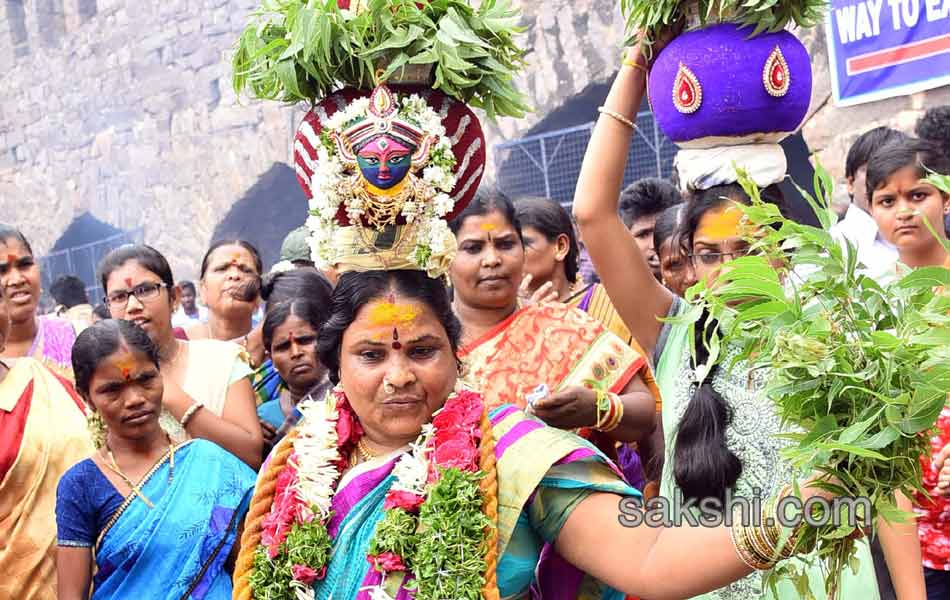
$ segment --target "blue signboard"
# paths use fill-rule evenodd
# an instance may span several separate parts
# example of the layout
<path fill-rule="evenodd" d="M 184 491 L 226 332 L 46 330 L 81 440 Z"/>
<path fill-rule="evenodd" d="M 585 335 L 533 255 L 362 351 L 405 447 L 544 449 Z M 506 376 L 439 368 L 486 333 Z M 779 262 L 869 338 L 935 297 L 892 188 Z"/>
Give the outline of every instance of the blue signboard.
<path fill-rule="evenodd" d="M 853 105 L 921 91 L 950 84 L 950 0 L 831 0 L 827 23 L 827 39 L 834 97 L 838 105 Z"/>

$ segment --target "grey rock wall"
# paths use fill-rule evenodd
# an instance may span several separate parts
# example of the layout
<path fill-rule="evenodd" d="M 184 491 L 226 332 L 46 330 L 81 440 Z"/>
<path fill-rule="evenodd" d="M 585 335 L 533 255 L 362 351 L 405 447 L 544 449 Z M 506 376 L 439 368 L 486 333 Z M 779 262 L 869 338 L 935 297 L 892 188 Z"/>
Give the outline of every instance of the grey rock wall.
<path fill-rule="evenodd" d="M 86 210 L 121 229 L 145 225 L 145 240 L 167 254 L 178 276 L 191 277 L 215 227 L 235 201 L 275 163 L 288 161 L 291 136 L 302 111 L 274 103 L 256 103 L 236 98 L 230 86 L 229 53 L 255 0 L 6 0 L 0 4 L 0 69 L 4 73 L 0 107 L 0 219 L 21 225 L 40 253 L 46 251 L 75 216 Z M 502 119 L 486 128 L 490 143 L 519 137 L 552 110 L 593 83 L 606 81 L 618 67 L 623 34 L 616 0 L 523 0 L 528 67 L 517 81 L 537 110 L 524 120 Z M 812 113 L 804 128 L 806 138 L 826 166 L 840 177 L 847 147 L 860 132 L 879 123 L 910 129 L 925 107 L 950 101 L 950 88 L 846 109 L 835 108 L 830 101 L 828 67 L 821 31 L 802 34 L 813 53 L 816 82 Z"/>

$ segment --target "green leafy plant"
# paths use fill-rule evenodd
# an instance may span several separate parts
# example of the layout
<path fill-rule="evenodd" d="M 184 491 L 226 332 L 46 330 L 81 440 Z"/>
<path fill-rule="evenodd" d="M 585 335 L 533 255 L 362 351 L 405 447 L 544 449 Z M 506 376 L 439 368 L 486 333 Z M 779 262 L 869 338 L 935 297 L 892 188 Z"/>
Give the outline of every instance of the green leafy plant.
<path fill-rule="evenodd" d="M 827 7 L 827 0 L 691 0 L 697 5 L 702 26 L 718 22 L 734 22 L 754 27 L 753 36 L 763 32 L 777 32 L 792 23 L 802 27 L 813 27 L 823 21 Z M 637 32 L 645 32 L 640 42 L 648 46 L 652 44 L 658 30 L 675 24 L 685 17 L 690 0 L 620 0 L 621 10 L 626 20 L 628 38 L 627 45 L 637 44 Z"/>
<path fill-rule="evenodd" d="M 708 344 L 711 361 L 723 361 L 723 348 L 739 346 L 737 359 L 771 371 L 767 395 L 790 430 L 783 456 L 803 477 L 817 472 L 828 479 L 818 485 L 840 496 L 869 499 L 874 516 L 897 522 L 908 517 L 895 506 L 894 491 L 909 495 L 922 491 L 920 457 L 930 453 L 929 435 L 950 391 L 950 296 L 935 289 L 950 289 L 950 270 L 939 267 L 917 269 L 893 284 L 881 285 L 862 273 L 853 245 L 842 246 L 828 231 L 835 218 L 826 199 L 831 197 L 833 181 L 820 165 L 816 171 L 814 196 L 801 190 L 819 217 L 822 229 L 784 219 L 775 205 L 763 202 L 754 183 L 740 171 L 740 183 L 752 200 L 743 218 L 754 254 L 728 263 L 710 287 L 700 283 L 688 293 L 695 306 L 683 320 L 693 327 L 716 323 L 717 333 Z M 841 525 L 805 529 L 798 548 L 814 548 L 825 572 L 828 595 L 836 598 L 843 569 L 855 565 L 855 527 L 846 521 Z M 805 574 L 792 564 L 783 564 L 772 575 L 792 578 L 804 597 L 811 597 Z M 700 323 L 705 307 L 709 321 Z"/>
<path fill-rule="evenodd" d="M 515 44 L 514 36 L 522 31 L 519 12 L 511 7 L 510 0 L 484 0 L 475 8 L 463 0 L 369 0 L 367 8 L 357 11 L 340 9 L 336 0 L 264 0 L 239 39 L 233 59 L 233 87 L 256 98 L 289 102 L 314 101 L 345 85 L 366 89 L 419 66 L 431 68 L 431 84 L 446 94 L 485 111 L 491 119 L 497 115 L 521 117 L 529 110 L 524 98 L 512 85 L 513 76 L 524 64 L 524 51 Z"/>
<path fill-rule="evenodd" d="M 441 469 L 441 476 L 420 510 L 418 544 L 413 559 L 413 570 L 416 588 L 415 597 L 421 600 L 436 600 L 446 598 L 461 600 L 479 600 L 484 579 L 485 529 L 493 525 L 482 511 L 479 482 L 483 474 L 466 472 L 453 468 Z"/>
<path fill-rule="evenodd" d="M 316 520 L 305 524 L 294 524 L 285 541 L 279 548 L 278 554 L 272 559 L 268 556 L 266 547 L 262 546 L 256 549 L 254 556 L 254 565 L 250 579 L 254 600 L 293 600 L 297 599 L 296 590 L 303 590 L 305 585 L 293 579 L 293 565 L 324 565 L 328 562 L 332 543 L 325 526 Z"/>

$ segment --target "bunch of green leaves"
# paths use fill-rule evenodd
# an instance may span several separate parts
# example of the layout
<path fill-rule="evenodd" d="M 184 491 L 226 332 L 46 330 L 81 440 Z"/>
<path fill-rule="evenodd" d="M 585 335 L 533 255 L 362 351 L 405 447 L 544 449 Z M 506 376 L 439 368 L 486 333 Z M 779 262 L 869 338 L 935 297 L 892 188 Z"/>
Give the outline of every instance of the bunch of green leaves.
<path fill-rule="evenodd" d="M 278 554 L 272 559 L 268 556 L 267 547 L 261 546 L 255 552 L 253 567 L 250 577 L 250 584 L 255 600 L 297 600 L 296 590 L 304 585 L 294 580 L 292 569 L 294 565 L 304 565 L 318 571 L 329 562 L 329 555 L 332 545 L 332 541 L 325 526 L 317 519 L 310 523 L 294 524 L 284 541 L 279 548 Z"/>
<path fill-rule="evenodd" d="M 384 517 L 377 525 L 368 550 L 368 555 L 378 555 L 387 552 L 391 552 L 401 557 L 403 562 L 410 571 L 412 570 L 412 558 L 419 540 L 418 531 L 418 518 L 402 509 L 394 508 L 385 511 Z"/>
<path fill-rule="evenodd" d="M 369 0 L 366 8 L 355 12 L 338 8 L 337 0 L 264 0 L 239 39 L 233 59 L 233 86 L 238 93 L 246 92 L 254 98 L 291 102 L 314 101 L 345 85 L 369 89 L 412 66 L 423 65 L 432 69 L 432 85 L 452 97 L 484 110 L 491 119 L 497 115 L 521 117 L 529 110 L 524 98 L 512 85 L 513 76 L 524 66 L 524 52 L 513 39 L 521 31 L 520 14 L 507 0 L 482 0 L 476 9 L 464 0 Z"/>
<path fill-rule="evenodd" d="M 441 477 L 431 490 L 420 510 L 419 542 L 413 557 L 413 570 L 416 588 L 415 597 L 420 600 L 438 600 L 448 598 L 459 600 L 481 600 L 481 587 L 484 583 L 486 530 L 492 524 L 482 511 L 482 494 L 478 484 L 483 474 L 464 472 L 456 468 L 441 469 Z"/>
<path fill-rule="evenodd" d="M 754 27 L 753 35 L 765 32 L 777 32 L 792 23 L 802 27 L 813 27 L 823 21 L 827 7 L 827 0 L 691 0 L 697 4 L 702 25 L 726 21 Z M 650 47 L 659 30 L 674 25 L 684 18 L 689 0 L 620 0 L 621 10 L 626 20 L 628 40 L 627 45 L 637 43 L 638 32 L 644 32 L 639 42 Z"/>
<path fill-rule="evenodd" d="M 922 491 L 920 457 L 930 454 L 929 435 L 950 391 L 950 295 L 934 293 L 941 286 L 950 286 L 950 270 L 939 267 L 916 269 L 892 284 L 882 285 L 864 274 L 852 244 L 841 245 L 828 231 L 835 218 L 829 206 L 833 183 L 827 172 L 819 166 L 816 171 L 814 196 L 800 189 L 821 220 L 821 229 L 785 219 L 774 204 L 763 202 L 754 183 L 740 171 L 740 184 L 753 200 L 743 208 L 746 235 L 755 253 L 725 265 L 712 287 L 701 283 L 689 292 L 695 305 L 683 321 L 704 328 L 715 319 L 717 332 L 707 344 L 711 362 L 725 363 L 723 348 L 739 347 L 735 362 L 747 361 L 751 367 L 771 370 L 767 394 L 791 432 L 783 456 L 801 474 L 822 474 L 820 486 L 840 496 L 869 499 L 874 517 L 896 522 L 908 517 L 895 506 L 894 492 L 898 490 L 909 496 Z M 855 562 L 854 525 L 846 520 L 840 525 L 805 529 L 799 548 L 814 548 L 825 571 L 829 597 L 835 597 L 844 567 Z M 784 565 L 774 573 L 792 577 L 804 597 L 811 597 L 805 574 L 791 565 Z M 700 322 L 705 307 L 709 321 Z"/>

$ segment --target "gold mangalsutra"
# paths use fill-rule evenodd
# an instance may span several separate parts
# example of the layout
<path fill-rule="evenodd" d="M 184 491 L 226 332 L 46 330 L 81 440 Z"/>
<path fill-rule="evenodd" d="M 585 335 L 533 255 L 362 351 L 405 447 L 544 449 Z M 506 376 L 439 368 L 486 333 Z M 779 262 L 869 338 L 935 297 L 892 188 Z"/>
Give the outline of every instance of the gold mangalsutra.
<path fill-rule="evenodd" d="M 119 467 L 112 451 L 107 442 L 105 445 L 107 452 L 108 463 L 107 464 L 108 468 L 121 478 L 131 490 L 132 494 L 136 495 L 145 503 L 148 508 L 154 508 L 154 504 L 145 496 L 138 485 L 134 484 L 131 480 Z M 169 484 L 172 481 L 174 472 L 174 446 L 169 437 Z"/>

